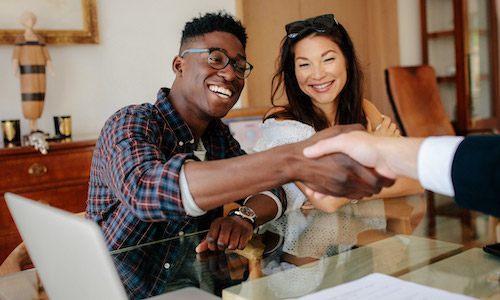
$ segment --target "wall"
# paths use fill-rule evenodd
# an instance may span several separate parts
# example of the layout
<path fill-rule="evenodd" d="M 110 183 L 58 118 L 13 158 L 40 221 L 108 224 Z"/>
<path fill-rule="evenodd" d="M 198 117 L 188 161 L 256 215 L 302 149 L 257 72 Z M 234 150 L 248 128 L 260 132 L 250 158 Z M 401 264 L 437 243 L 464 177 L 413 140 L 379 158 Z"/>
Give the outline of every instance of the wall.
<path fill-rule="evenodd" d="M 398 19 L 399 35 L 400 65 L 404 66 L 408 66 L 422 64 L 422 50 L 421 39 L 420 16 L 420 5 L 418 0 L 398 0 Z"/>
<path fill-rule="evenodd" d="M 170 85 L 174 78 L 171 68 L 171 59 L 177 54 L 182 25 L 188 20 L 202 12 L 224 9 L 230 13 L 235 14 L 235 0 L 186 0 L 181 2 L 172 0 L 124 1 L 113 0 L 97 0 L 97 10 L 101 43 L 98 45 L 48 46 L 56 73 L 55 79 L 48 76 L 46 102 L 43 115 L 38 122 L 39 128 L 52 134 L 54 133 L 52 117 L 56 115 L 72 115 L 73 135 L 96 137 L 104 122 L 114 111 L 125 105 L 144 102 L 154 102 L 158 88 Z M 28 122 L 22 116 L 19 86 L 19 79 L 12 76 L 11 58 L 13 46 L 0 46 L 0 119 L 21 119 L 22 134 L 28 134 Z M 420 47 L 419 24 L 415 23 L 419 15 L 418 0 L 398 0 L 400 29 L 409 30 L 409 33 L 399 33 L 401 63 L 418 63 Z M 256 38 L 249 37 L 249 43 L 254 43 Z"/>
<path fill-rule="evenodd" d="M 174 78 L 171 68 L 172 58 L 177 54 L 182 28 L 185 22 L 199 15 L 199 13 L 224 9 L 231 14 L 235 14 L 235 0 L 185 0 L 181 2 L 172 0 L 125 1 L 118 0 L 97 0 L 97 9 L 101 44 L 97 45 L 53 46 L 48 47 L 56 74 L 55 78 L 47 77 L 47 88 L 44 112 L 38 123 L 37 127 L 54 135 L 53 115 L 72 115 L 73 135 L 96 137 L 107 118 L 120 107 L 133 103 L 154 102 L 159 87 L 170 86 Z M 12 75 L 11 59 L 13 46 L 0 46 L 0 119 L 21 119 L 21 134 L 27 134 L 29 130 L 28 121 L 22 117 L 19 80 Z M 17 5 L 22 5 L 20 0 Z"/>

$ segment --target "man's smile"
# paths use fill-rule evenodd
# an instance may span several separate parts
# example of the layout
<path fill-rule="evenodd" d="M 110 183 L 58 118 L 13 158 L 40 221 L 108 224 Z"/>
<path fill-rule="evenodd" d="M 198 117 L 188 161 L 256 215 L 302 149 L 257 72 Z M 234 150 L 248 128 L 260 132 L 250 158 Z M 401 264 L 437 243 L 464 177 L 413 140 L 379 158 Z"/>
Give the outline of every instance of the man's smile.
<path fill-rule="evenodd" d="M 212 92 L 216 93 L 219 97 L 226 99 L 231 97 L 233 94 L 234 93 L 230 90 L 226 88 L 220 86 L 214 85 L 210 85 L 209 88 Z"/>

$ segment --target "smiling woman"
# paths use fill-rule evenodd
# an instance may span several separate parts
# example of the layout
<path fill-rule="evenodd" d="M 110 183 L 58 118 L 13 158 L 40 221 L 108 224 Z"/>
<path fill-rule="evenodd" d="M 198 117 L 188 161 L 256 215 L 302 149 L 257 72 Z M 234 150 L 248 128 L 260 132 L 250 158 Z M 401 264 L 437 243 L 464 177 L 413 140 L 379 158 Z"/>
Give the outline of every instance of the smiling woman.
<path fill-rule="evenodd" d="M 310 17 L 333 13 L 349 32 L 358 52 L 362 67 L 368 74 L 364 88 L 366 96 L 386 115 L 393 118 L 392 109 L 387 97 L 385 86 L 384 69 L 388 67 L 400 64 L 400 40 L 401 46 L 410 51 L 420 50 L 418 46 L 408 49 L 408 45 L 416 46 L 420 45 L 420 25 L 418 15 L 418 2 L 409 1 L 387 0 L 382 1 L 362 0 L 331 0 L 327 1 L 283 0 L 254 0 L 250 1 L 236 0 L 238 17 L 243 20 L 249 36 L 249 43 L 247 47 L 247 56 L 255 67 L 254 74 L 247 79 L 246 85 L 247 97 L 242 99 L 242 107 L 269 107 L 269 93 L 271 89 L 270 79 L 275 70 L 275 60 L 279 53 L 279 43 L 285 32 L 284 25 L 296 20 L 304 20 Z M 405 31 L 398 37 L 398 10 L 407 9 L 408 5 L 411 9 L 401 17 L 406 29 L 412 25 L 416 26 L 414 31 Z M 279 97 L 279 103 L 286 103 L 286 97 Z M 418 24 L 412 24 L 413 18 Z"/>
<path fill-rule="evenodd" d="M 374 105 L 363 97 L 363 76 L 352 41 L 344 27 L 336 20 L 334 14 L 328 14 L 293 22 L 286 25 L 286 36 L 282 39 L 281 53 L 278 59 L 278 68 L 272 80 L 273 89 L 271 101 L 274 106 L 266 115 L 262 128 L 264 137 L 255 145 L 255 151 L 261 151 L 281 145 L 301 141 L 326 128 L 336 125 L 360 123 L 370 132 L 377 135 L 399 136 L 399 131 L 389 118 L 381 115 Z M 352 200 L 327 197 L 320 199 L 305 195 L 305 186 L 299 182 L 284 185 L 287 196 L 289 210 L 314 207 L 331 213 Z M 398 196 L 402 194 L 411 194 L 423 192 L 417 181 L 403 178 L 392 187 L 375 197 Z M 276 105 L 275 100 L 281 87 L 286 91 L 288 105 Z"/>
<path fill-rule="evenodd" d="M 320 108 L 325 112 L 329 124 L 334 124 L 338 102 L 331 101 L 338 97 L 345 86 L 347 81 L 347 73 L 345 57 L 337 44 L 328 38 L 318 36 L 305 38 L 296 44 L 295 49 L 295 72 L 298 85 L 303 92 L 309 97 L 316 107 Z"/>

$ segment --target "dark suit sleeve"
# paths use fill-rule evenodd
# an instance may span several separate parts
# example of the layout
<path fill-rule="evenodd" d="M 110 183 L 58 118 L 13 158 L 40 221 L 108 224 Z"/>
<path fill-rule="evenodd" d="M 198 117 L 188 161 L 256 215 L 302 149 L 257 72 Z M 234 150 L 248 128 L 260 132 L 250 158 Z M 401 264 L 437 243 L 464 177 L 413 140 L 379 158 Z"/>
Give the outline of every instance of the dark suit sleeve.
<path fill-rule="evenodd" d="M 458 147 L 453 161 L 452 170 L 452 180 L 455 192 L 455 201 L 460 205 L 469 209 L 500 217 L 500 135 L 467 136 Z"/>

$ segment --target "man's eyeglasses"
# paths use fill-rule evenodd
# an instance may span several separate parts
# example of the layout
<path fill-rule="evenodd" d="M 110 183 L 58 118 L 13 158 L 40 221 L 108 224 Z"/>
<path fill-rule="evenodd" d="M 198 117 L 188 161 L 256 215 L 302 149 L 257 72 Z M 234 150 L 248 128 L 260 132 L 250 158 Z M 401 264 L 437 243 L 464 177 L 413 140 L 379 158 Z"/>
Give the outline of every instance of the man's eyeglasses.
<path fill-rule="evenodd" d="M 292 39 L 298 36 L 300 32 L 307 28 L 313 28 L 317 32 L 324 32 L 331 28 L 335 25 L 339 25 L 333 14 L 327 14 L 307 19 L 304 21 L 297 21 L 287 24 L 285 28 L 287 33 L 288 38 Z"/>
<path fill-rule="evenodd" d="M 219 48 L 209 48 L 207 49 L 188 49 L 182 52 L 181 57 L 183 57 L 187 53 L 199 53 L 208 52 L 208 64 L 213 68 L 217 70 L 223 69 L 230 63 L 233 68 L 236 77 L 240 79 L 244 79 L 249 76 L 253 66 L 244 59 L 240 59 L 236 60 L 231 58 L 224 52 Z"/>

